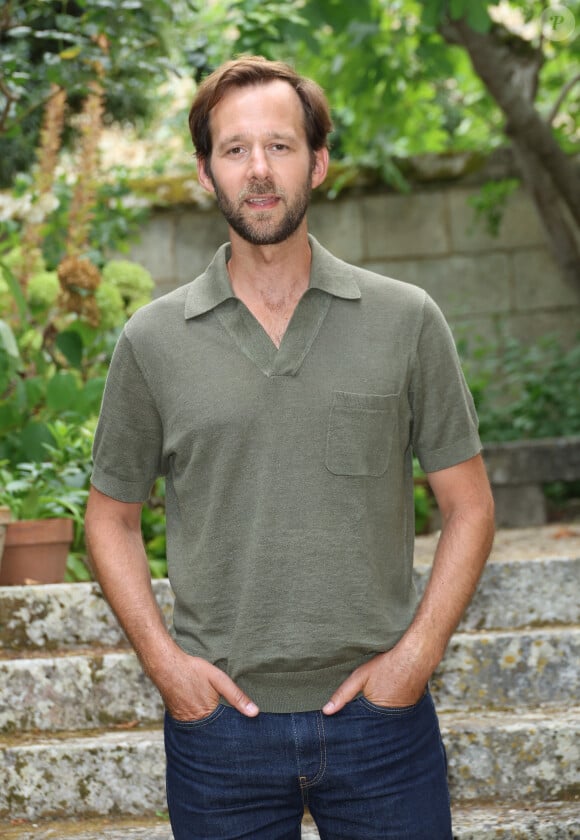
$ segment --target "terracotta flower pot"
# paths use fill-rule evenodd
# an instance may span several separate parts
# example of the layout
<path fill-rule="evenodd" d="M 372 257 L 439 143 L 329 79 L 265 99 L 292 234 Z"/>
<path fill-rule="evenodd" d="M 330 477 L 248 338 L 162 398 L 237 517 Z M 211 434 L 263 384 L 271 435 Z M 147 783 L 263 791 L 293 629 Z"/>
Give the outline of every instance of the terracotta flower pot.
<path fill-rule="evenodd" d="M 0 586 L 45 583 L 58 583 L 64 580 L 68 553 L 74 532 L 73 521 L 69 519 L 46 519 L 42 520 L 22 520 L 8 523 L 6 530 L 5 542 L 0 573 Z"/>

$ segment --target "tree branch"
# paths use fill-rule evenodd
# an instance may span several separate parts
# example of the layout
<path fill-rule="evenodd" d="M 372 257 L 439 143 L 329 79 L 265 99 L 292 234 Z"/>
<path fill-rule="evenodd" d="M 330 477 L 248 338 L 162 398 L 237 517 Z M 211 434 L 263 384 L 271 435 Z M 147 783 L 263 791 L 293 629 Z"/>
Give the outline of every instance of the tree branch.
<path fill-rule="evenodd" d="M 566 83 L 559 95 L 551 111 L 547 118 L 547 124 L 552 125 L 557 115 L 559 110 L 568 94 L 577 83 L 580 82 L 580 73 Z"/>
<path fill-rule="evenodd" d="M 18 101 L 18 97 L 13 94 L 2 79 L 0 77 L 0 92 L 5 96 L 6 100 L 0 119 L 0 134 L 4 133 L 6 121 L 7 121 L 11 106 L 14 102 Z"/>

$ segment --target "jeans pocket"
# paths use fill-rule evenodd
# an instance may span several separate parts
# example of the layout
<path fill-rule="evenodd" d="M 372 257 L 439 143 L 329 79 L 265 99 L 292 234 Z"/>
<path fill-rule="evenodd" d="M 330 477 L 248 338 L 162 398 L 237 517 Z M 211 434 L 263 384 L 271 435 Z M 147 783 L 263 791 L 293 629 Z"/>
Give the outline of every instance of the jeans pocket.
<path fill-rule="evenodd" d="M 183 720 L 179 720 L 173 717 L 167 709 L 165 712 L 166 720 L 168 724 L 178 730 L 189 731 L 212 723 L 218 719 L 226 708 L 226 705 L 220 703 L 214 710 L 207 715 L 199 719 Z"/>
<path fill-rule="evenodd" d="M 389 395 L 360 394 L 336 391 L 333 395 L 333 403 L 329 414 L 326 451 L 326 468 L 332 473 L 338 475 L 356 475 L 379 476 L 385 473 L 388 466 L 393 439 L 397 424 L 399 396 L 395 394 Z"/>
<path fill-rule="evenodd" d="M 417 703 L 402 707 L 396 707 L 384 706 L 376 704 L 371 701 L 363 695 L 357 698 L 358 702 L 370 711 L 382 715 L 392 717 L 402 717 L 414 713 L 424 702 L 428 694 L 427 688 Z"/>

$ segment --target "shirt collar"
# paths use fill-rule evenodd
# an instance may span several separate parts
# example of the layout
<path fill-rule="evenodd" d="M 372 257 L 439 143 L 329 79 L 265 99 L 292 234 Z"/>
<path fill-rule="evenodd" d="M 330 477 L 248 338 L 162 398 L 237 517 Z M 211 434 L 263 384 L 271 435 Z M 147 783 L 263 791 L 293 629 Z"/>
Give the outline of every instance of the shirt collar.
<path fill-rule="evenodd" d="M 227 263 L 231 254 L 231 245 L 227 243 L 220 247 L 205 272 L 198 277 L 188 287 L 185 303 L 185 319 L 193 318 L 212 310 L 229 298 L 235 298 L 229 278 Z M 360 289 L 353 276 L 351 267 L 335 257 L 322 247 L 314 237 L 309 234 L 309 240 L 312 252 L 312 259 L 309 288 L 317 288 L 336 297 L 353 300 L 361 297 Z"/>
<path fill-rule="evenodd" d="M 310 233 L 309 238 L 312 254 L 312 258 L 309 288 L 318 288 L 336 297 L 353 300 L 361 297 L 360 289 L 353 275 L 353 270 L 351 266 L 334 256 L 319 243 Z"/>
<path fill-rule="evenodd" d="M 205 272 L 198 277 L 190 284 L 186 294 L 185 307 L 185 319 L 193 318 L 211 310 L 226 300 L 235 296 L 231 287 L 227 266 L 231 251 L 231 246 L 227 242 L 219 248 Z"/>

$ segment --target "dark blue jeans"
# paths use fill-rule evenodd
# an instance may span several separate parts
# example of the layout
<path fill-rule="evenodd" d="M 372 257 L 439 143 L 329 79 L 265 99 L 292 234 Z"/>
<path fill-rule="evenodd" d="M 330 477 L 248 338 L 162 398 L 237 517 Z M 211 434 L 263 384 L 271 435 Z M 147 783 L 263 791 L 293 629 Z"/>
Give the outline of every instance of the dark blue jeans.
<path fill-rule="evenodd" d="M 451 840 L 452 836 L 445 754 L 441 739 L 438 722 L 429 692 L 417 704 L 404 709 L 387 709 L 375 706 L 364 698 L 356 699 L 330 718 L 317 711 L 291 714 L 260 713 L 256 718 L 249 718 L 222 704 L 209 716 L 193 723 L 175 721 L 166 713 L 167 792 L 169 812 L 175 840 L 299 840 L 304 806 L 308 805 L 323 840 Z"/>

